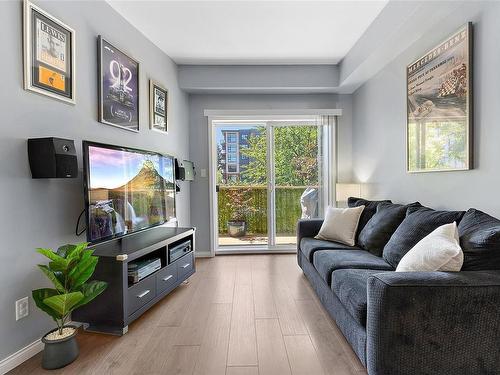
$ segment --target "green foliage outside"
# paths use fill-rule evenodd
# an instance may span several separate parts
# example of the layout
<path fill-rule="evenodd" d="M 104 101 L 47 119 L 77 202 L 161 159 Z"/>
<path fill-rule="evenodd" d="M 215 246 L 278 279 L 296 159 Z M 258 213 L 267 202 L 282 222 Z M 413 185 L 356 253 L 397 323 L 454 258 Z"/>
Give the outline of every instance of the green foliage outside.
<path fill-rule="evenodd" d="M 64 326 L 68 320 L 72 311 L 90 302 L 105 290 L 107 286 L 106 282 L 93 280 L 88 282 L 94 271 L 98 261 L 98 257 L 92 255 L 94 250 L 87 249 L 88 243 L 82 243 L 75 245 L 70 244 L 62 246 L 55 252 L 51 249 L 38 248 L 37 252 L 47 257 L 51 261 L 46 265 L 38 265 L 39 269 L 44 273 L 54 286 L 54 288 L 43 288 L 31 291 L 36 306 L 53 318 L 57 325 L 60 334 L 62 334 Z"/>
<path fill-rule="evenodd" d="M 443 122 L 435 121 L 433 122 L 410 122 L 408 129 L 408 136 L 409 148 L 408 153 L 410 170 L 435 169 L 437 170 L 459 168 L 464 168 L 466 164 L 467 149 L 466 140 L 467 131 L 465 122 L 461 121 L 455 122 Z"/>
<path fill-rule="evenodd" d="M 254 211 L 246 217 L 247 229 L 248 235 L 256 235 L 267 236 L 267 189 L 263 186 L 253 186 L 251 187 L 221 187 L 218 194 L 218 200 L 219 214 L 218 219 L 219 231 L 219 235 L 227 235 L 227 222 L 233 218 L 234 211 L 232 203 L 234 194 L 244 188 L 246 198 L 251 198 Z M 301 216 L 300 198 L 305 188 L 301 187 L 276 188 L 276 230 L 278 235 L 294 235 L 296 230 L 296 225 L 297 221 Z"/>
<path fill-rule="evenodd" d="M 303 126 L 297 127 L 291 126 L 289 127 L 278 127 L 274 128 L 274 132 L 275 152 L 274 156 L 275 170 L 275 181 L 277 186 L 305 186 L 318 183 L 318 128 L 314 126 Z M 248 157 L 250 161 L 249 165 L 242 171 L 242 178 L 240 183 L 247 184 L 262 184 L 266 182 L 267 178 L 267 155 L 266 157 L 267 143 L 265 131 L 249 137 L 249 147 L 240 149 L 241 154 Z"/>

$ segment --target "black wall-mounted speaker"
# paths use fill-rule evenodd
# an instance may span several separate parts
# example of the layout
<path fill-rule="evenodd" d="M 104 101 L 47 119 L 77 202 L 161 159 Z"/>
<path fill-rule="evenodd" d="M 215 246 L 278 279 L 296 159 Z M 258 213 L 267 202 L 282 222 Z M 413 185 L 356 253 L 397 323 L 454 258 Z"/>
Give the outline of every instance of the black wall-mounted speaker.
<path fill-rule="evenodd" d="M 76 178 L 78 175 L 78 167 L 76 151 L 73 140 L 51 137 L 47 138 L 38 138 L 28 139 L 28 154 L 32 178 Z"/>

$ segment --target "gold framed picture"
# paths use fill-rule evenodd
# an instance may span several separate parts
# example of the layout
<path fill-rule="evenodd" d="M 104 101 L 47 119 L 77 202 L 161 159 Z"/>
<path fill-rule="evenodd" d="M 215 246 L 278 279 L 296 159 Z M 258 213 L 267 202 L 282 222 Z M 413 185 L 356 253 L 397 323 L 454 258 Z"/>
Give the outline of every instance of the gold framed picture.
<path fill-rule="evenodd" d="M 154 81 L 150 79 L 150 129 L 158 131 L 167 134 L 168 132 L 168 90 L 163 87 Z"/>
<path fill-rule="evenodd" d="M 75 32 L 72 28 L 29 1 L 25 0 L 23 10 L 23 24 L 24 30 L 23 41 L 24 63 L 24 89 L 75 105 Z"/>
<path fill-rule="evenodd" d="M 472 23 L 467 23 L 424 55 L 411 64 L 407 66 L 407 122 L 406 129 L 407 169 L 408 173 L 469 170 L 473 168 L 472 131 L 473 116 L 472 115 Z"/>

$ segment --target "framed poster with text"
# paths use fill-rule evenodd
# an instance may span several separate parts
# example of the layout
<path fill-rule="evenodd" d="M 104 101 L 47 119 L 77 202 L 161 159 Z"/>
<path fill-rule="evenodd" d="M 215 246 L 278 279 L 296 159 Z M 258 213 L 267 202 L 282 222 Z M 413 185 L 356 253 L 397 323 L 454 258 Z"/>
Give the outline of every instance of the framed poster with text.
<path fill-rule="evenodd" d="M 150 80 L 150 125 L 151 129 L 167 134 L 168 130 L 168 90 L 164 88 L 152 80 Z"/>
<path fill-rule="evenodd" d="M 139 63 L 134 59 L 112 45 L 99 35 L 98 40 L 99 66 L 99 79 L 98 83 L 99 87 L 99 121 L 102 123 L 122 128 L 130 131 L 139 132 Z"/>
<path fill-rule="evenodd" d="M 407 165 L 407 172 L 422 172 L 468 170 L 473 168 L 472 156 L 472 24 L 468 23 L 440 43 L 427 53 L 407 67 L 407 127 L 406 131 Z"/>
<path fill-rule="evenodd" d="M 24 89 L 69 103 L 75 104 L 75 31 L 64 23 L 30 2 L 25 0 L 23 12 L 24 33 L 23 37 L 24 67 Z"/>

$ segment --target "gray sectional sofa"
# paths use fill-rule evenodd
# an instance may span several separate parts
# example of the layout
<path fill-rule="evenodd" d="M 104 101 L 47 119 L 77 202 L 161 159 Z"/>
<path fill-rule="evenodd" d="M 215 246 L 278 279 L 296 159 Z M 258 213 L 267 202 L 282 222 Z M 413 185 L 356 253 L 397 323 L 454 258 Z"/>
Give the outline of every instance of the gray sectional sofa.
<path fill-rule="evenodd" d="M 314 239 L 321 226 L 323 220 L 299 220 L 297 229 L 298 263 L 326 309 L 339 327 L 370 375 L 415 374 L 500 374 L 500 221 L 478 210 L 471 209 L 466 212 L 454 211 L 437 211 L 421 206 L 418 202 L 408 205 L 395 205 L 388 201 L 369 201 L 350 197 L 349 206 L 366 205 L 358 226 L 356 246 L 352 247 L 338 243 Z M 461 246 L 464 252 L 464 264 L 461 272 L 394 272 L 398 262 L 411 247 L 440 225 L 457 221 Z"/>

